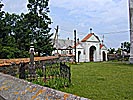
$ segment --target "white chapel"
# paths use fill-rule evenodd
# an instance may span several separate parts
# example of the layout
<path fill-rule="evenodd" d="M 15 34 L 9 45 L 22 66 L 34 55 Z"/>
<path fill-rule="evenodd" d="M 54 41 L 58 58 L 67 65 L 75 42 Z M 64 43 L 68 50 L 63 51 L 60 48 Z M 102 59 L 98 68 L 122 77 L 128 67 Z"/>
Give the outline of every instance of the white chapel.
<path fill-rule="evenodd" d="M 93 33 L 91 33 L 89 34 L 80 41 L 77 42 L 76 47 L 76 61 L 79 62 L 89 62 L 94 61 L 92 62 L 103 61 L 107 61 L 107 51 L 108 53 L 106 46 L 100 42 L 99 38 Z M 75 54 L 74 51 L 75 46 L 73 46 L 73 54 Z"/>

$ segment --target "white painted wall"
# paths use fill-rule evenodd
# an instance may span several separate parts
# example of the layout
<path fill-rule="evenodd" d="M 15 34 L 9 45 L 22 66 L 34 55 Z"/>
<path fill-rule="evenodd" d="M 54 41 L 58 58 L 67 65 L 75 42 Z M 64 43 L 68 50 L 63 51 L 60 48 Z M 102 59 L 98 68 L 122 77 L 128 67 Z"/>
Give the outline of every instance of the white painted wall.
<path fill-rule="evenodd" d="M 106 56 L 106 61 L 108 61 L 107 55 L 108 51 L 106 50 L 101 50 L 100 62 L 101 61 L 103 61 L 103 52 L 105 52 Z"/>
<path fill-rule="evenodd" d="M 86 59 L 88 63 L 90 61 L 89 57 L 90 59 L 90 52 L 89 54 L 90 50 L 91 46 L 97 47 L 96 48 L 96 49 L 94 53 L 94 62 L 99 61 L 100 61 L 99 48 L 101 47 L 99 45 L 101 44 L 99 43 L 88 42 L 85 48 L 86 48 Z"/>
<path fill-rule="evenodd" d="M 108 61 L 107 55 L 108 53 L 107 48 L 104 46 L 103 46 L 100 51 L 100 55 L 101 53 L 100 57 L 100 61 L 103 61 L 103 52 L 105 52 L 106 56 L 106 61 Z"/>
<path fill-rule="evenodd" d="M 51 55 L 59 53 L 60 54 L 69 54 L 69 50 L 58 50 L 58 53 L 57 50 L 55 50 L 51 53 L 53 54 Z M 72 54 L 72 49 L 71 52 Z"/>

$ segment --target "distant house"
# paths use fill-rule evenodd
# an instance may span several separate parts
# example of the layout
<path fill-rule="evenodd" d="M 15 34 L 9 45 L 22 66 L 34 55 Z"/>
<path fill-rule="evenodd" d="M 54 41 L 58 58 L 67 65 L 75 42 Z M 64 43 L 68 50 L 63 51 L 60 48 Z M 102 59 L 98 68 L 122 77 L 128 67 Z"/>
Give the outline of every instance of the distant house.
<path fill-rule="evenodd" d="M 77 42 L 75 46 L 74 43 L 74 41 L 72 40 L 66 39 L 68 40 L 60 39 L 55 41 L 55 45 L 54 45 L 56 49 L 56 50 L 53 51 L 54 56 L 56 54 L 64 54 L 68 55 L 66 54 L 71 54 L 75 55 L 74 47 L 75 48 L 76 46 L 76 61 L 79 62 L 89 62 L 94 61 L 92 62 L 103 61 L 107 61 L 107 51 L 108 53 L 106 46 L 103 44 L 101 42 L 98 36 L 97 36 L 93 33 L 91 33 L 89 34 L 80 41 Z"/>
<path fill-rule="evenodd" d="M 54 55 L 58 54 L 63 55 L 72 54 L 72 52 L 73 40 L 69 40 L 69 37 L 68 39 L 64 40 L 66 39 L 59 39 L 54 41 L 53 39 L 54 44 L 55 42 L 54 46 L 55 50 L 51 53 Z"/>

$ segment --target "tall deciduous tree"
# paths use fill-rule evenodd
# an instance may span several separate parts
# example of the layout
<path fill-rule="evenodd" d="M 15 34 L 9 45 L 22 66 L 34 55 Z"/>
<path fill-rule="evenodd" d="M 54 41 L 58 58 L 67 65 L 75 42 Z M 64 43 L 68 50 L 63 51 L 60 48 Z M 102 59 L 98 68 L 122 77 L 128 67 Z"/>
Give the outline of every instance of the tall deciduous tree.
<path fill-rule="evenodd" d="M 4 6 L 0 1 L 0 55 L 1 53 L 0 58 L 14 58 L 14 49 L 15 49 L 14 45 L 15 47 L 14 43 L 14 39 L 15 38 L 11 37 L 11 28 L 10 24 L 11 24 L 9 20 L 10 20 L 10 18 L 9 14 L 4 12 L 5 11 L 1 11 L 2 6 Z"/>
<path fill-rule="evenodd" d="M 7 12 L 6 14 L 3 10 L 2 12 L 1 9 L 3 5 L 3 4 L 0 3 L 0 58 L 13 58 L 28 57 L 28 51 L 25 51 L 28 49 L 25 49 L 26 47 L 27 40 L 25 43 L 25 39 L 26 41 L 28 37 L 26 37 L 26 35 L 22 33 L 21 29 L 23 29 L 23 25 L 22 20 L 24 19 L 20 16 L 15 14 L 10 14 Z"/>
<path fill-rule="evenodd" d="M 3 4 L 0 2 L 0 58 L 15 58 L 24 57 L 28 57 L 29 47 L 30 49 L 30 44 L 31 40 L 33 42 L 34 40 L 35 51 L 39 53 L 40 56 L 40 53 L 45 53 L 49 55 L 50 55 L 53 49 L 53 46 L 51 42 L 51 38 L 52 34 L 49 33 L 50 31 L 49 25 L 51 24 L 51 20 L 48 16 L 49 11 L 48 4 L 49 0 L 28 0 L 28 5 L 27 5 L 29 12 L 25 14 L 22 13 L 21 15 L 5 13 L 4 11 L 1 11 Z"/>
<path fill-rule="evenodd" d="M 0 58 L 13 58 L 20 57 L 20 50 L 16 47 L 17 43 L 16 45 L 14 36 L 15 34 L 13 31 L 16 24 L 16 18 L 17 20 L 16 16 L 18 16 L 14 14 L 4 13 L 4 17 L 0 20 L 2 23 L 3 27 L 0 27 L 1 33 L 0 31 L 1 35 L 0 33 L 1 38 L 0 36 L 1 43 Z"/>
<path fill-rule="evenodd" d="M 5 28 L 3 20 L 5 12 L 1 10 L 4 5 L 0 2 L 0 46 L 2 49 L 3 39 L 6 35 Z"/>
<path fill-rule="evenodd" d="M 49 0 L 28 0 L 28 4 L 27 6 L 29 11 L 30 12 L 25 15 L 25 19 L 27 23 L 28 29 L 30 29 L 29 34 L 31 34 L 31 41 L 34 41 L 35 51 L 39 53 L 38 54 L 40 57 L 40 53 L 45 53 L 49 55 L 50 55 L 53 49 L 53 47 L 50 37 L 51 39 L 52 34 L 49 33 L 50 31 L 49 25 L 52 23 L 50 18 L 48 17 L 49 9 L 48 4 Z"/>

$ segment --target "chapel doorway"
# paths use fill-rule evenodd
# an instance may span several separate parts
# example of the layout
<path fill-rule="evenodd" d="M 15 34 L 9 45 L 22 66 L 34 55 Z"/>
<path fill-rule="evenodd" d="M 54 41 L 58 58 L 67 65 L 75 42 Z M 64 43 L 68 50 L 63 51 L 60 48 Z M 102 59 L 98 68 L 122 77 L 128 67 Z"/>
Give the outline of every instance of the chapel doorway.
<path fill-rule="evenodd" d="M 82 51 L 78 51 L 78 63 L 80 58 L 81 52 Z"/>
<path fill-rule="evenodd" d="M 106 54 L 104 50 L 102 53 L 103 57 L 103 61 L 106 61 Z"/>
<path fill-rule="evenodd" d="M 90 49 L 90 57 L 89 55 L 90 61 L 94 61 L 94 57 L 95 55 L 94 54 L 96 50 L 96 47 L 95 46 L 91 46 Z"/>

